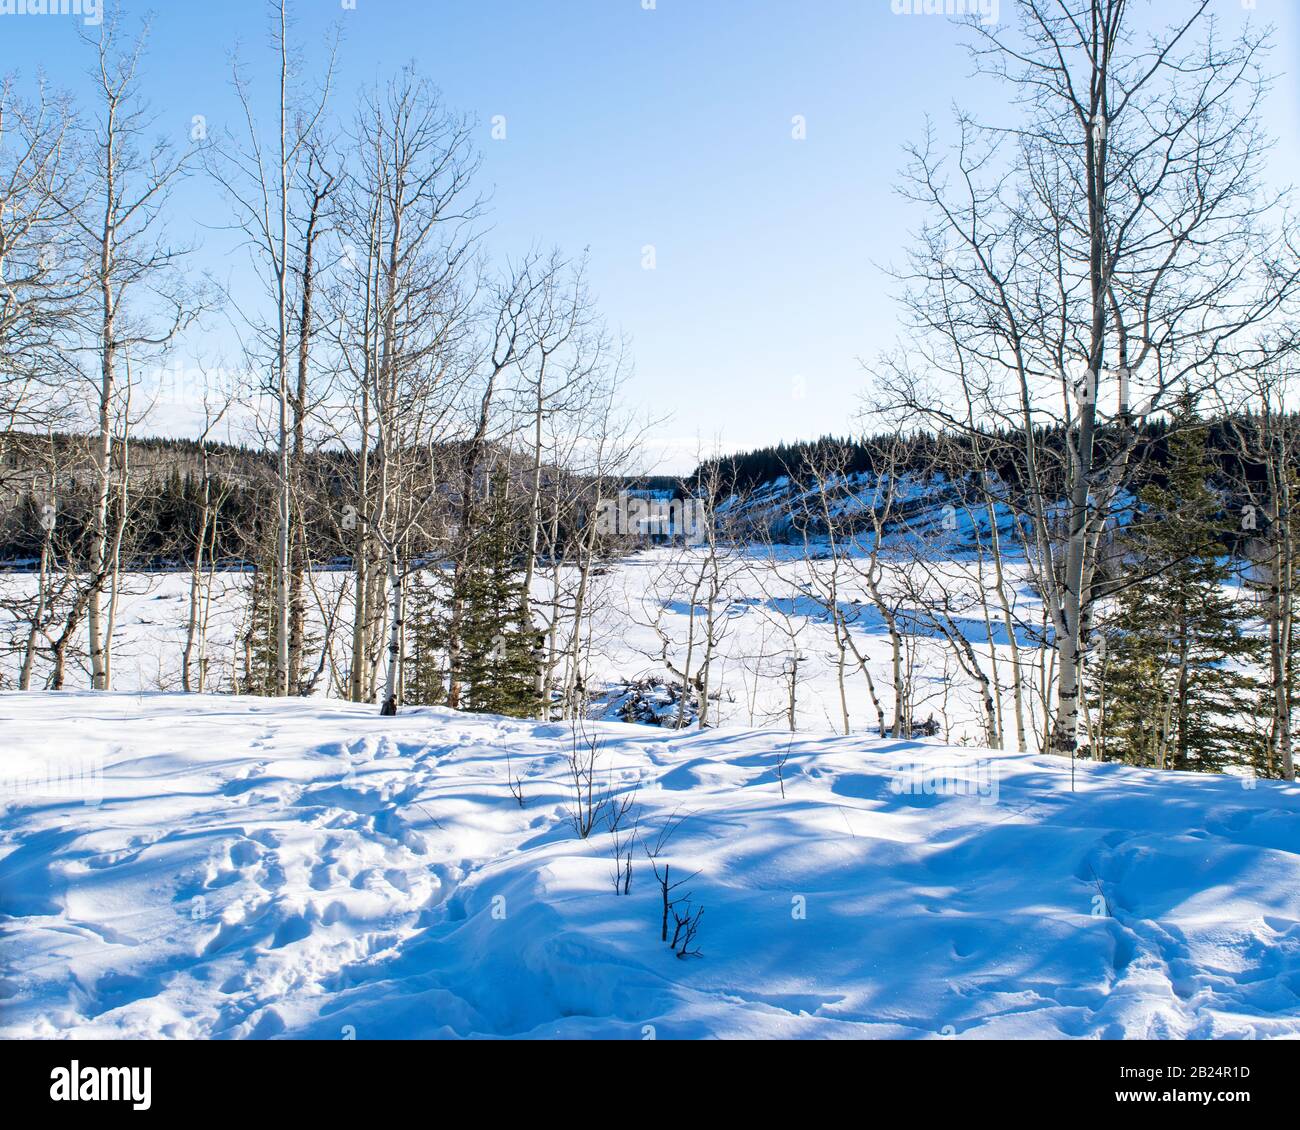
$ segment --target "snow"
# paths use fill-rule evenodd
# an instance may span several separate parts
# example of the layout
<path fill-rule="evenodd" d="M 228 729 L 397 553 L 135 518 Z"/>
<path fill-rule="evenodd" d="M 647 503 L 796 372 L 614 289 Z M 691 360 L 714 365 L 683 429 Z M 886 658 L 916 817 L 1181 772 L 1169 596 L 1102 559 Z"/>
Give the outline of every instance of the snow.
<path fill-rule="evenodd" d="M 716 608 L 726 619 L 711 680 L 711 719 L 731 726 L 781 725 L 788 709 L 788 685 L 783 673 L 794 639 L 801 656 L 796 711 L 799 730 L 840 728 L 834 627 L 822 600 L 814 599 L 816 574 L 826 579 L 829 563 L 805 560 L 803 544 L 736 551 L 725 569 L 732 577 Z M 700 573 L 703 550 L 655 548 L 616 560 L 593 583 L 594 624 L 583 648 L 591 667 L 588 689 L 615 698 L 630 683 L 665 680 L 664 639 L 650 626 L 658 617 L 676 669 L 684 667 L 691 630 L 690 581 Z M 179 690 L 189 584 L 186 573 L 127 572 L 114 634 L 113 675 L 115 689 L 136 691 Z M 923 721 L 932 714 L 948 723 L 952 741 L 981 739 L 979 696 L 973 682 L 944 680 L 946 647 L 904 602 L 899 621 L 916 636 L 910 645 L 916 717 Z M 217 572 L 209 634 L 209 690 L 231 691 L 244 666 L 239 639 L 244 630 L 252 574 Z M 856 645 L 871 664 L 872 675 L 892 718 L 892 666 L 887 629 L 859 578 L 841 566 L 837 584 Z M 947 589 L 970 606 L 981 584 L 977 565 L 945 558 L 932 567 Z M 973 611 L 954 614 L 988 666 L 994 649 L 1006 670 L 1009 643 L 997 622 L 990 650 L 987 624 Z M 1042 605 L 1030 590 L 1028 566 L 1014 561 L 1006 566 L 1017 614 L 1028 625 L 1039 621 Z M 325 571 L 312 577 L 321 601 L 330 606 L 341 594 L 340 623 L 350 622 L 352 573 Z M 878 725 L 862 674 L 849 670 L 845 694 L 855 731 Z M 346 683 L 350 635 L 337 636 L 319 694 Z M 36 579 L 29 574 L 0 574 L 0 598 L 33 593 Z M 0 688 L 15 687 L 22 651 L 0 654 Z M 69 660 L 68 686 L 89 685 L 85 654 Z M 538 578 L 533 589 L 536 608 L 546 610 L 552 597 L 549 578 Z M 24 637 L 0 609 L 0 639 Z M 44 686 L 50 670 L 46 655 L 37 661 L 34 686 Z M 316 601 L 310 602 L 314 636 L 323 635 Z M 882 589 L 892 591 L 894 565 L 886 560 Z M 1018 639 L 1022 649 L 1034 649 L 1035 643 L 1023 629 Z M 575 579 L 563 570 L 560 583 L 571 592 Z M 702 627 L 695 617 L 696 665 Z M 1013 706 L 1009 691 L 1002 706 L 1009 720 Z"/>
<path fill-rule="evenodd" d="M 730 727 L 701 733 L 594 722 L 600 786 L 635 795 L 641 835 L 652 840 L 667 821 L 683 818 L 662 856 L 704 909 L 698 958 L 678 959 L 659 938 L 659 897 L 645 854 L 636 852 L 631 895 L 615 895 L 610 833 L 579 840 L 567 820 L 570 727 L 422 709 L 381 720 L 372 707 L 314 700 L 71 692 L 0 695 L 5 752 L 0 839 L 0 922 L 4 923 L 0 1031 L 6 1037 L 825 1037 L 1211 1037 L 1300 1035 L 1300 789 L 1284 784 L 1080 764 L 1074 793 L 1068 761 L 938 744 Z M 524 808 L 509 794 L 508 772 L 523 779 Z"/>

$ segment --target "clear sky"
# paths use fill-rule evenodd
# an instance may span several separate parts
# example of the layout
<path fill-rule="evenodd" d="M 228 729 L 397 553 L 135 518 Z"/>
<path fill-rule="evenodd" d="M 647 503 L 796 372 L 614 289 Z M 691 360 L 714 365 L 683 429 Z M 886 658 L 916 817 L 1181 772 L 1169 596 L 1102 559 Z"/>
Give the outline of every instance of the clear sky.
<path fill-rule="evenodd" d="M 449 105 L 479 118 L 485 184 L 494 192 L 490 246 L 500 256 L 556 245 L 574 254 L 590 249 L 593 286 L 611 326 L 631 337 L 636 368 L 630 398 L 674 417 L 655 437 L 667 470 L 688 469 L 697 444 L 738 448 L 849 430 L 862 386 L 860 362 L 895 341 L 897 314 L 881 264 L 898 263 L 920 216 L 895 194 L 904 143 L 919 138 L 927 114 L 945 122 L 954 104 L 1005 120 L 1005 91 L 971 76 L 960 26 L 941 16 L 895 16 L 889 0 L 657 0 L 650 11 L 634 0 L 296 0 L 296 39 L 316 58 L 331 25 L 343 32 L 335 108 L 349 118 L 356 90 L 410 62 L 440 86 Z M 253 70 L 269 75 L 268 13 L 264 0 L 161 0 L 125 8 L 131 18 L 153 14 L 143 86 L 165 130 L 184 142 L 195 114 L 219 132 L 234 111 L 229 58 L 235 46 Z M 1265 123 L 1281 142 L 1272 172 L 1279 184 L 1300 179 L 1297 0 L 1221 0 L 1225 25 L 1250 15 L 1278 27 L 1274 69 L 1284 73 Z M 0 71 L 45 72 L 57 85 L 83 91 L 89 51 L 78 41 L 75 16 L 0 16 Z M 180 194 L 174 232 L 204 241 L 194 266 L 228 275 L 231 236 L 197 226 L 220 221 L 225 208 L 211 186 L 195 179 Z M 508 137 L 492 140 L 492 119 L 504 114 Z M 806 119 L 806 141 L 792 137 L 794 116 Z M 642 269 L 645 246 L 655 247 L 657 269 Z M 1155 0 L 1156 11 L 1181 8 L 1184 0 Z M 229 332 L 214 321 L 208 337 Z"/>

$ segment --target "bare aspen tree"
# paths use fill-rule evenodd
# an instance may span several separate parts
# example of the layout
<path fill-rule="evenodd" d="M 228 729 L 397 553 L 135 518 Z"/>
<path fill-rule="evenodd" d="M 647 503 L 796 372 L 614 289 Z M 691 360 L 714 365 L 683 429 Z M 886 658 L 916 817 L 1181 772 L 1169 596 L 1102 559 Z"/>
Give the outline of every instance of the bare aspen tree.
<path fill-rule="evenodd" d="M 521 421 L 521 437 L 528 455 L 529 492 L 527 542 L 524 566 L 525 620 L 532 615 L 533 587 L 545 519 L 542 499 L 548 441 L 548 428 L 558 416 L 578 414 L 599 385 L 597 374 L 610 348 L 608 338 L 598 321 L 586 283 L 586 262 L 568 263 L 555 251 L 541 273 L 541 282 L 527 310 L 527 329 L 530 347 L 527 357 L 516 364 L 517 378 L 513 406 Z"/>
<path fill-rule="evenodd" d="M 636 460 L 649 423 L 634 421 L 620 406 L 623 390 L 624 369 L 618 364 L 607 383 L 591 401 L 580 425 L 588 443 L 577 468 L 581 489 L 575 517 L 579 527 L 572 541 L 569 559 L 574 581 L 571 593 L 569 636 L 564 650 L 560 702 L 563 716 L 575 718 L 586 712 L 589 697 L 590 663 L 596 647 L 597 613 L 608 609 L 612 595 L 606 582 L 609 561 L 621 543 L 616 531 L 601 528 L 602 504 L 616 501 Z M 603 631 L 617 636 L 617 621 Z"/>
<path fill-rule="evenodd" d="M 231 198 L 273 306 L 272 316 L 255 324 L 269 357 L 269 376 L 264 385 L 274 401 L 274 447 L 276 458 L 276 530 L 274 564 L 274 634 L 277 694 L 286 695 L 292 690 L 293 482 L 295 440 L 293 379 L 289 370 L 293 338 L 291 236 L 296 206 L 304 194 L 308 202 L 297 213 L 306 216 L 301 271 L 311 270 L 306 258 L 314 248 L 315 226 L 323 189 L 313 159 L 333 80 L 334 52 L 330 51 L 318 90 L 306 94 L 298 90 L 302 65 L 290 49 L 288 0 L 270 0 L 271 41 L 276 60 L 275 131 L 268 141 L 259 122 L 254 91 L 238 62 L 233 69 L 233 82 L 243 116 L 244 133 L 240 141 L 230 136 L 210 165 L 211 174 Z M 300 319 L 298 330 L 300 379 L 306 376 L 306 356 L 302 351 L 310 340 L 311 287 L 300 273 L 301 291 L 306 307 L 307 333 Z"/>
<path fill-rule="evenodd" d="M 364 236 L 364 248 L 355 254 L 367 277 L 360 308 L 349 316 L 348 370 L 360 377 L 364 491 L 359 491 L 357 519 L 381 563 L 380 584 L 368 587 L 356 617 L 383 608 L 382 621 L 387 638 L 385 676 L 379 696 L 384 714 L 395 713 L 400 702 L 407 580 L 420 542 L 434 561 L 448 558 L 448 536 L 437 477 L 439 445 L 453 441 L 463 423 L 462 394 L 474 368 L 473 338 L 477 293 L 473 254 L 477 241 L 474 225 L 483 208 L 471 185 L 479 163 L 470 141 L 470 123 L 448 112 L 435 89 L 408 69 L 389 85 L 365 98 L 357 117 L 355 161 L 344 196 L 344 230 Z"/>
<path fill-rule="evenodd" d="M 678 685 L 674 727 L 680 729 L 690 724 L 690 704 L 694 697 L 700 702 L 696 719 L 702 728 L 712 724 L 711 701 L 722 696 L 716 675 L 723 645 L 733 626 L 729 611 L 740 597 L 737 579 L 749 571 L 751 562 L 730 543 L 730 533 L 719 520 L 718 505 L 722 498 L 722 482 L 716 460 L 701 463 L 691 497 L 681 501 L 677 510 L 659 500 L 648 503 L 648 516 L 642 519 L 645 535 L 665 542 L 655 553 L 651 582 L 643 593 L 640 608 L 632 613 L 634 621 L 652 630 L 656 642 L 654 656 Z"/>
<path fill-rule="evenodd" d="M 319 495 L 318 484 L 310 482 L 307 462 L 311 426 L 317 400 L 325 396 L 313 367 L 313 347 L 318 331 L 317 290 L 322 269 L 320 244 L 329 231 L 329 207 L 337 179 L 314 144 L 308 143 L 306 159 L 300 163 L 296 196 L 301 202 L 301 214 L 294 208 L 295 261 L 291 272 L 298 291 L 293 332 L 296 338 L 295 375 L 288 399 L 291 416 L 290 486 L 292 511 L 301 517 L 292 527 L 289 591 L 289 690 L 303 695 L 308 591 L 313 589 L 306 576 L 312 570 L 314 554 L 307 533 L 309 519 L 320 516 L 311 512 L 311 501 Z"/>
<path fill-rule="evenodd" d="M 21 592 L 6 596 L 3 606 L 8 617 L 17 625 L 21 625 L 21 662 L 17 684 L 20 690 L 30 690 L 37 654 L 43 639 L 48 642 L 48 631 L 57 613 L 58 586 L 56 551 L 56 534 L 59 500 L 60 450 L 53 434 L 49 433 L 40 447 L 28 452 L 27 456 L 36 466 L 31 482 L 30 510 L 40 532 L 35 595 L 25 599 Z"/>
<path fill-rule="evenodd" d="M 216 548 L 221 511 L 229 490 L 216 478 L 210 447 L 210 437 L 229 409 L 229 402 L 215 409 L 205 397 L 205 426 L 198 439 L 201 478 L 199 512 L 188 551 L 191 555 L 186 632 L 181 664 L 182 689 L 188 693 L 196 688 L 201 692 L 206 688 L 207 626 L 211 603 L 211 570 L 215 565 Z M 199 674 L 196 682 L 193 673 L 197 664 Z"/>
<path fill-rule="evenodd" d="M 791 734 L 799 729 L 798 705 L 802 671 L 808 658 L 802 647 L 809 623 L 800 602 L 809 599 L 809 584 L 800 577 L 800 562 L 792 559 L 787 547 L 778 542 L 769 526 L 755 531 L 757 552 L 753 559 L 752 579 L 762 597 L 760 616 L 771 630 L 770 637 L 775 643 L 770 656 L 759 656 L 770 660 L 766 677 L 776 679 L 783 689 L 784 700 L 780 708 L 765 715 L 762 720 L 769 723 L 782 718 Z"/>
<path fill-rule="evenodd" d="M 951 383 L 966 383 L 985 422 L 1012 430 L 1019 438 L 1016 502 L 1026 521 L 1053 637 L 1051 750 L 1073 757 L 1081 718 L 1081 670 L 1093 627 L 1097 543 L 1139 465 L 1140 422 L 1168 409 L 1175 395 L 1225 375 L 1225 355 L 1267 351 L 1266 334 L 1297 289 L 1298 268 L 1275 205 L 1258 187 L 1265 141 L 1257 123 L 1266 35 L 1251 29 L 1224 43 L 1211 17 L 1211 0 L 1190 3 L 1164 28 L 1123 0 L 1017 0 L 1015 21 L 970 26 L 976 65 L 1016 95 L 1024 114 L 1011 131 L 959 114 L 948 154 L 932 131 L 912 152 L 906 192 L 927 210 L 928 220 L 903 276 L 913 345 L 876 371 L 893 402 L 943 428 L 962 430 L 965 412 L 951 401 Z M 1057 429 L 1063 443 L 1044 443 L 1047 428 Z"/>
<path fill-rule="evenodd" d="M 844 598 L 846 539 L 850 533 L 844 512 L 848 482 L 848 451 L 844 444 L 820 442 L 804 453 L 798 464 L 787 466 L 786 475 L 792 485 L 789 519 L 793 535 L 802 540 L 802 555 L 791 571 L 797 570 L 801 587 L 831 627 L 834 650 L 832 657 L 842 733 L 849 734 L 852 729 L 847 687 L 848 660 L 852 646 L 848 600 Z"/>
<path fill-rule="evenodd" d="M 23 516 L 26 540 L 35 541 L 38 561 L 35 592 L 8 594 L 3 605 L 19 632 L 19 689 L 31 688 L 39 654 L 51 645 L 51 635 L 69 599 L 74 598 L 81 581 L 67 566 L 57 526 L 63 477 L 71 461 L 70 447 L 54 434 L 55 429 L 69 426 L 78 407 L 67 391 L 76 374 L 77 310 L 90 285 L 78 229 L 70 217 L 85 191 L 71 107 L 40 81 L 31 101 L 20 97 L 16 78 L 0 76 L 0 468 L 16 454 L 15 494 L 26 486 L 29 504 Z M 6 475 L 0 485 L 11 487 Z"/>
<path fill-rule="evenodd" d="M 911 670 L 908 660 L 908 643 L 904 629 L 905 587 L 896 583 L 896 578 L 904 569 L 905 554 L 890 545 L 891 535 L 902 529 L 908 477 L 905 445 L 900 438 L 894 437 L 866 444 L 871 469 L 869 485 L 863 493 L 865 526 L 854 536 L 853 551 L 845 555 L 845 564 L 855 575 L 869 605 L 882 620 L 890 646 L 889 684 L 893 692 L 893 716 L 887 730 L 897 739 L 910 734 L 912 721 Z M 867 660 L 851 633 L 844 633 L 844 645 L 853 652 L 882 726 L 881 737 L 885 736 L 883 712 Z"/>
<path fill-rule="evenodd" d="M 143 146 L 151 121 L 139 91 L 138 75 L 146 34 L 124 45 L 117 17 L 104 21 L 92 43 L 96 61 L 94 76 L 99 114 L 90 129 L 87 196 L 70 212 L 81 232 L 98 303 L 93 321 L 96 440 L 93 449 L 96 495 L 89 531 L 89 590 L 86 613 L 93 690 L 111 690 L 111 634 L 103 599 L 119 585 L 121 525 L 129 499 L 125 460 L 130 438 L 130 411 L 123 395 L 131 364 L 159 354 L 199 313 L 202 305 L 177 278 L 176 270 L 186 250 L 169 245 L 162 229 L 168 194 L 189 167 L 191 152 L 177 153 L 166 139 Z"/>
<path fill-rule="evenodd" d="M 85 188 L 71 108 L 66 100 L 53 94 L 42 81 L 32 101 L 21 98 L 15 78 L 0 76 L 0 461 L 5 458 L 18 428 L 38 433 L 67 419 L 69 402 L 61 390 L 75 373 L 76 308 L 92 284 L 84 265 L 80 233 L 70 216 L 80 205 Z"/>
<path fill-rule="evenodd" d="M 992 591 L 1006 636 L 1010 662 L 1014 725 L 1018 752 L 1027 750 L 1025 681 L 1020 645 L 1020 634 L 1023 629 L 1016 612 L 1015 592 L 1008 574 L 1006 551 L 1002 529 L 1006 494 L 1005 485 L 994 470 L 982 464 L 978 476 L 978 489 L 984 517 L 987 522 L 987 544 L 984 539 L 979 518 L 973 515 L 972 526 L 976 529 L 982 567 L 986 545 L 993 572 Z M 991 653 L 993 630 L 988 612 L 987 588 L 981 587 Z M 1012 520 L 1011 530 L 1018 531 L 1020 527 Z"/>
<path fill-rule="evenodd" d="M 589 652 L 596 602 L 603 589 L 593 584 L 601 532 L 598 522 L 589 521 L 603 501 L 611 501 L 619 494 L 614 472 L 628 469 L 646 425 L 633 423 L 619 403 L 626 373 L 626 344 L 611 342 L 599 329 L 564 363 L 568 373 L 581 366 L 581 383 L 543 415 L 543 436 L 545 479 L 529 481 L 539 488 L 535 497 L 538 526 L 530 612 L 542 640 L 538 655 L 538 689 L 544 710 L 575 716 L 583 707 L 584 694 L 578 693 L 585 652 Z"/>
<path fill-rule="evenodd" d="M 1258 592 L 1267 638 L 1267 689 L 1268 722 L 1264 733 L 1267 772 L 1287 780 L 1295 780 L 1293 733 L 1296 687 L 1295 628 L 1297 583 L 1300 578 L 1300 538 L 1295 510 L 1300 487 L 1300 426 L 1290 405 L 1294 381 L 1290 369 L 1272 366 L 1245 376 L 1241 382 L 1249 409 L 1244 412 L 1232 405 L 1226 417 L 1229 454 L 1240 468 L 1234 486 L 1240 498 L 1239 526 L 1247 568 L 1246 584 Z"/>
<path fill-rule="evenodd" d="M 723 644 L 734 625 L 730 612 L 739 596 L 737 579 L 749 572 L 749 562 L 737 547 L 721 507 L 725 500 L 725 487 L 717 458 L 702 464 L 693 482 L 692 515 L 684 515 L 683 538 L 697 543 L 692 566 L 692 601 L 699 601 L 701 607 L 699 676 L 698 680 L 701 704 L 699 723 L 703 729 L 711 724 L 710 703 L 714 696 L 722 700 L 721 678 L 717 678 L 718 689 L 715 693 L 715 670 L 721 663 Z"/>
<path fill-rule="evenodd" d="M 347 176 L 342 184 L 338 213 L 341 238 L 345 241 L 337 279 L 330 296 L 336 345 L 352 402 L 352 426 L 357 448 L 354 478 L 340 522 L 345 538 L 350 538 L 353 570 L 353 621 L 348 696 L 354 702 L 371 701 L 374 695 L 371 660 L 375 653 L 372 606 L 374 541 L 370 529 L 373 500 L 371 461 L 374 431 L 371 392 L 372 375 L 377 366 L 375 318 L 378 304 L 378 268 L 380 256 L 380 204 L 377 196 L 365 190 L 370 177 Z"/>
<path fill-rule="evenodd" d="M 911 617 L 919 630 L 930 629 L 943 640 L 959 670 L 974 684 L 978 695 L 981 744 L 997 749 L 1003 748 L 1001 717 L 998 707 L 1001 689 L 997 681 L 995 660 L 990 660 L 991 672 L 971 641 L 966 622 L 971 612 L 984 607 L 984 597 L 978 590 L 978 577 L 973 591 L 955 592 L 954 578 L 941 567 L 950 564 L 933 543 L 929 545 L 917 540 L 913 557 L 916 568 L 905 574 Z M 949 690 L 946 666 L 944 684 L 945 701 Z"/>
<path fill-rule="evenodd" d="M 1004 515 L 998 504 L 999 491 L 992 468 L 996 463 L 993 443 L 973 429 L 959 437 L 948 436 L 937 442 L 934 467 L 948 487 L 939 528 L 919 533 L 914 545 L 929 543 L 931 548 L 915 554 L 914 570 L 926 578 L 917 595 L 917 608 L 953 650 L 956 666 L 978 686 L 982 708 L 980 715 L 986 744 L 1002 749 L 1006 740 L 1005 700 L 1009 676 L 1014 707 L 1013 716 L 1019 750 L 1025 750 L 1023 683 L 1016 622 L 1004 558 L 1001 527 Z M 978 618 L 986 643 L 981 655 L 970 641 L 971 632 L 962 629 L 962 620 Z M 1005 633 L 1008 656 L 999 655 L 998 635 Z"/>

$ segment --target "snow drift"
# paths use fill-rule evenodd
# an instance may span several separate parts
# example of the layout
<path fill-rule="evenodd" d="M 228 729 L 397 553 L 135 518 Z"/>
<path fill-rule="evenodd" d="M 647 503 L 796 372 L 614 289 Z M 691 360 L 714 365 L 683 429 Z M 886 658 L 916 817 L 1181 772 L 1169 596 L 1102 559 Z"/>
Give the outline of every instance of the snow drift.
<path fill-rule="evenodd" d="M 597 788 L 634 799 L 643 839 L 681 819 L 662 856 L 705 910 L 698 941 L 704 957 L 680 959 L 660 940 L 660 896 L 643 850 L 635 850 L 630 895 L 614 894 L 612 835 L 578 839 L 569 823 L 571 728 L 428 709 L 381 721 L 371 708 L 317 701 L 74 693 L 0 696 L 5 778 L 0 854 L 0 921 L 4 925 L 0 1031 L 7 1037 L 823 1037 L 1203 1037 L 1300 1035 L 1300 789 L 1281 784 L 1080 764 L 1073 793 L 1070 766 L 1055 759 L 925 743 L 740 730 L 675 732 L 597 723 Z M 506 782 L 521 781 L 522 808 Z"/>

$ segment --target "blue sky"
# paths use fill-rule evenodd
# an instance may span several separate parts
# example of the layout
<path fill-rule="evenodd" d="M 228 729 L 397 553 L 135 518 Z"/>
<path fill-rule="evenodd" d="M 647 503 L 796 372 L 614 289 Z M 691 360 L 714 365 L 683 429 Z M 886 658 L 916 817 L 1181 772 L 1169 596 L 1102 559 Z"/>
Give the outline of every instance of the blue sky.
<path fill-rule="evenodd" d="M 849 430 L 863 384 L 859 360 L 891 345 L 898 330 L 891 283 L 877 265 L 899 261 L 920 216 L 894 193 L 904 144 L 920 136 L 927 113 L 944 122 L 955 103 L 988 116 L 1008 117 L 1003 90 L 971 79 L 960 27 L 942 17 L 894 16 L 889 0 L 661 0 L 649 11 L 638 0 L 355 0 L 296 0 L 296 38 L 315 58 L 331 25 L 343 33 L 335 107 L 347 118 L 357 90 L 410 61 L 441 87 L 448 104 L 480 119 L 485 183 L 493 191 L 491 249 L 501 257 L 555 244 L 574 254 L 590 249 L 593 287 L 612 326 L 631 337 L 636 370 L 629 397 L 673 418 L 654 438 L 669 470 L 689 467 L 696 444 L 737 448 Z M 233 112 L 229 55 L 236 45 L 254 72 L 269 73 L 268 17 L 263 0 L 171 0 L 156 4 L 143 86 L 158 116 L 157 129 L 184 139 L 196 113 L 218 131 Z M 82 91 L 89 59 L 71 17 L 0 18 L 0 71 L 44 72 L 61 86 Z M 1296 71 L 1300 71 L 1295 0 L 1257 0 L 1254 18 L 1279 25 L 1275 69 L 1288 73 L 1273 97 L 1268 126 L 1281 142 L 1273 171 L 1278 184 L 1298 179 Z M 178 196 L 174 233 L 204 241 L 194 266 L 225 275 L 230 267 L 230 235 L 196 226 L 220 221 L 225 208 L 211 186 L 195 180 Z M 1242 0 L 1221 0 L 1225 22 L 1242 19 Z M 508 139 L 492 141 L 491 121 L 505 115 Z M 792 139 L 793 116 L 807 119 L 807 140 Z M 642 269 L 642 248 L 656 247 L 657 269 Z M 128 4 L 131 18 L 151 12 L 147 5 Z M 214 321 L 208 337 L 229 333 Z"/>

